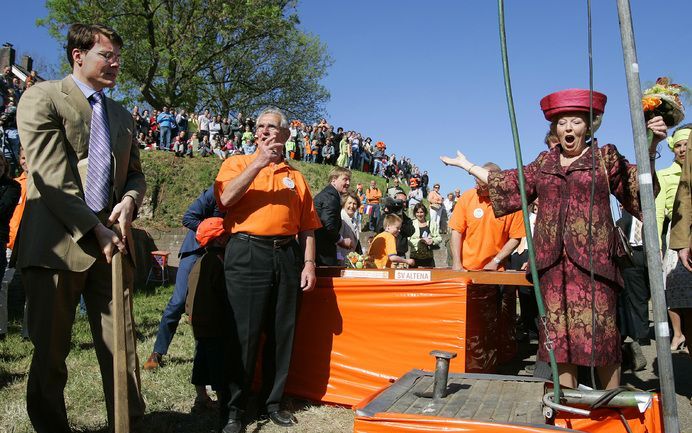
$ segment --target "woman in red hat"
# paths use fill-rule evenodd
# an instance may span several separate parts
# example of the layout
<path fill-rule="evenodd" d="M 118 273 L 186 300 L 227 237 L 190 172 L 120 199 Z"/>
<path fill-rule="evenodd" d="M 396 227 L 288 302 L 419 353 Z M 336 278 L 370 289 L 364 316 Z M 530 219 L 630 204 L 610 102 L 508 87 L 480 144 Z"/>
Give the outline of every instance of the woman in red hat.
<path fill-rule="evenodd" d="M 601 148 L 591 145 L 591 133 L 599 126 L 606 102 L 605 94 L 593 92 L 594 125 L 589 125 L 589 90 L 569 89 L 548 95 L 541 100 L 541 108 L 550 124 L 550 132 L 559 139 L 559 144 L 550 150 L 541 153 L 536 160 L 524 167 L 528 203 L 539 198 L 541 205 L 534 231 L 536 264 L 547 317 L 547 326 L 539 331 L 539 359 L 547 362 L 546 331 L 553 344 L 561 385 L 576 388 L 577 367 L 595 365 L 602 387 L 608 389 L 619 386 L 621 354 L 619 333 L 616 324 L 616 308 L 617 292 L 622 288 L 622 279 L 612 258 L 613 244 L 613 220 L 610 208 L 610 192 L 633 215 L 641 218 L 636 164 L 630 164 L 611 143 Z M 485 169 L 470 162 L 460 151 L 455 158 L 441 157 L 444 163 L 462 168 L 482 182 L 488 183 L 491 201 L 495 215 L 499 217 L 521 209 L 517 169 L 490 173 Z M 590 271 L 588 226 L 590 212 L 592 172 L 592 154 L 596 149 L 596 189 L 593 203 L 592 252 L 595 281 L 595 329 L 592 328 L 592 290 Z M 652 174 L 657 145 L 666 135 L 667 127 L 660 116 L 650 120 L 646 126 L 655 133 L 650 149 Z M 658 182 L 654 175 L 654 189 L 658 190 Z"/>

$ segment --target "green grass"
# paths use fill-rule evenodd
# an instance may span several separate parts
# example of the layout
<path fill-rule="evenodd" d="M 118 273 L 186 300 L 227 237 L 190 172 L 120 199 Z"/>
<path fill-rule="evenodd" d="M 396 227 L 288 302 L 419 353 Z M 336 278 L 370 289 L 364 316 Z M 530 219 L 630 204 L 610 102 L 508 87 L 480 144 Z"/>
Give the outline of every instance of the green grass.
<path fill-rule="evenodd" d="M 180 227 L 182 216 L 190 203 L 212 184 L 217 174 L 222 162 L 218 157 L 177 158 L 169 152 L 147 151 L 141 151 L 142 163 L 148 186 L 143 207 L 140 212 L 140 218 L 137 222 L 137 226 L 143 228 L 159 228 L 163 229 Z M 313 196 L 327 184 L 328 174 L 332 166 L 292 161 L 291 164 L 303 173 L 310 187 Z M 372 180 L 376 180 L 379 188 L 384 192 L 386 184 L 383 178 L 360 172 L 354 170 L 351 183 L 354 190 L 357 183 L 362 183 L 366 189 Z"/>
<path fill-rule="evenodd" d="M 139 427 L 140 431 L 155 432 L 207 433 L 215 430 L 217 418 L 216 412 L 191 413 L 195 395 L 194 386 L 190 384 L 194 345 L 194 340 L 191 327 L 183 320 L 180 324 L 165 359 L 168 363 L 156 372 L 141 371 L 143 393 L 147 406 L 146 414 Z M 106 432 L 106 414 L 99 370 L 86 317 L 78 316 L 74 326 L 71 350 L 67 360 L 69 376 L 65 392 L 68 416 L 75 432 Z M 0 433 L 27 433 L 33 431 L 26 413 L 25 398 L 27 376 L 32 354 L 32 344 L 21 339 L 19 322 L 11 322 L 7 338 L 0 342 Z M 138 337 L 137 350 L 141 364 L 145 361 L 153 347 L 162 312 L 172 292 L 172 286 L 135 294 L 134 300 Z M 288 399 L 288 407 L 295 411 L 300 423 L 291 432 L 351 432 L 353 423 L 353 414 L 351 410 L 326 406 L 315 406 L 299 400 Z M 287 432 L 285 428 L 277 427 L 265 421 L 259 421 L 250 425 L 246 431 L 263 432 Z"/>

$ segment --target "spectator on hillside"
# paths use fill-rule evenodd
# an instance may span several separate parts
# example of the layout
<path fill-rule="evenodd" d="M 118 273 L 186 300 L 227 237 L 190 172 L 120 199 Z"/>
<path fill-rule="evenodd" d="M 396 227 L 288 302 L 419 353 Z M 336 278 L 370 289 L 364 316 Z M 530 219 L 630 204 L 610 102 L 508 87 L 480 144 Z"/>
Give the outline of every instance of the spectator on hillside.
<path fill-rule="evenodd" d="M 168 107 L 164 106 L 160 114 L 156 118 L 156 122 L 160 131 L 159 150 L 171 150 L 171 135 L 175 120 L 173 115 L 168 111 Z"/>
<path fill-rule="evenodd" d="M 368 208 L 368 214 L 370 215 L 369 222 L 369 230 L 374 231 L 377 229 L 380 217 L 380 201 L 382 197 L 382 192 L 377 186 L 375 181 L 371 179 L 370 183 L 370 187 L 366 191 L 366 195 Z"/>
<path fill-rule="evenodd" d="M 433 187 L 433 190 L 426 196 L 430 204 L 430 220 L 436 224 L 439 228 L 442 217 L 445 213 L 444 203 L 444 199 L 440 193 L 440 185 L 436 183 Z"/>
<path fill-rule="evenodd" d="M 345 168 L 349 166 L 351 154 L 351 150 L 348 138 L 349 138 L 349 134 L 344 134 L 343 138 L 339 144 L 339 155 L 337 159 L 337 165 Z"/>
<path fill-rule="evenodd" d="M 245 126 L 244 132 L 242 134 L 241 141 L 241 145 L 246 145 L 244 144 L 252 142 L 255 140 L 255 136 L 250 127 L 249 126 Z"/>
<path fill-rule="evenodd" d="M 193 133 L 198 133 L 199 131 L 199 121 L 197 113 L 192 112 L 189 114 L 188 123 L 188 133 L 192 134 Z"/>
<path fill-rule="evenodd" d="M 191 157 L 195 154 L 199 154 L 200 150 L 200 143 L 197 132 L 193 132 L 192 134 L 191 132 L 191 137 L 188 143 L 188 147 L 191 151 L 192 153 Z"/>
<path fill-rule="evenodd" d="M 363 227 L 362 225 L 363 215 L 364 215 L 367 201 L 367 197 L 365 192 L 363 188 L 363 183 L 357 183 L 355 194 L 358 198 L 359 203 L 359 208 L 356 216 L 357 222 L 358 231 L 362 231 Z"/>
<path fill-rule="evenodd" d="M 210 136 L 209 124 L 211 121 L 211 117 L 208 109 L 205 109 L 202 115 L 198 116 L 199 128 L 199 136 L 203 138 L 205 136 Z"/>
<path fill-rule="evenodd" d="M 335 150 L 332 141 L 332 137 L 328 137 L 325 145 L 322 149 L 322 160 L 324 164 L 334 165 L 335 159 L 334 161 Z"/>
<path fill-rule="evenodd" d="M 242 148 L 243 154 L 248 155 L 255 153 L 257 147 L 254 139 L 253 140 L 246 142 L 242 145 Z"/>
<path fill-rule="evenodd" d="M 201 142 L 200 145 L 200 155 L 201 157 L 205 157 L 209 156 L 213 154 L 212 147 L 212 145 L 209 140 L 209 136 L 204 134 Z"/>
<path fill-rule="evenodd" d="M 400 192 L 404 192 L 404 190 L 400 187 L 400 183 L 398 178 L 395 177 L 392 181 L 392 185 L 390 187 L 389 184 L 389 179 L 387 179 L 387 183 L 388 187 L 386 191 L 387 196 L 391 198 L 393 198 Z"/>
<path fill-rule="evenodd" d="M 146 138 L 146 137 L 145 133 L 141 132 L 140 131 L 137 135 L 137 139 L 138 145 L 140 149 L 149 150 L 147 147 Z"/>
<path fill-rule="evenodd" d="M 455 204 L 455 198 L 453 193 L 448 193 L 446 197 L 443 202 L 444 212 L 440 219 L 440 233 L 446 234 L 448 230 L 448 222 L 453 212 Z"/>
<path fill-rule="evenodd" d="M 435 268 L 435 264 L 433 248 L 439 247 L 442 241 L 439 231 L 439 226 L 431 219 L 429 224 L 427 220 L 427 208 L 421 202 L 413 208 L 413 213 L 414 217 L 413 222 L 414 231 L 409 240 L 410 257 L 414 259 L 417 267 Z"/>
<path fill-rule="evenodd" d="M 178 135 L 175 138 L 173 144 L 173 149 L 176 157 L 181 157 L 185 155 L 192 156 L 191 151 L 191 146 L 189 152 L 188 149 L 189 144 L 186 135 L 186 131 L 180 131 Z"/>
<path fill-rule="evenodd" d="M 231 129 L 230 121 L 228 117 L 224 117 L 221 123 L 221 129 L 220 133 L 226 140 L 234 138 L 235 136 L 232 132 L 232 127 Z"/>
<path fill-rule="evenodd" d="M 188 132 L 189 128 L 189 119 L 185 109 L 181 109 L 179 113 L 176 116 L 176 122 L 178 129 L 178 131 Z"/>
<path fill-rule="evenodd" d="M 208 125 L 210 137 L 210 142 L 214 143 L 214 142 L 219 140 L 219 137 L 221 133 L 221 116 L 217 115 L 211 119 Z"/>
<path fill-rule="evenodd" d="M 428 188 L 429 182 L 429 178 L 427 170 L 423 172 L 423 173 L 420 177 L 421 188 L 422 188 L 424 197 L 427 197 L 429 192 Z M 415 171 L 416 173 L 418 172 L 418 168 L 414 166 Z M 408 160 L 410 163 L 410 158 Z"/>
<path fill-rule="evenodd" d="M 408 198 L 408 207 L 410 212 L 412 212 L 414 207 L 418 204 L 422 202 L 423 198 L 423 193 L 421 187 L 420 187 L 418 178 L 411 178 L 409 184 L 410 190 L 407 196 Z"/>

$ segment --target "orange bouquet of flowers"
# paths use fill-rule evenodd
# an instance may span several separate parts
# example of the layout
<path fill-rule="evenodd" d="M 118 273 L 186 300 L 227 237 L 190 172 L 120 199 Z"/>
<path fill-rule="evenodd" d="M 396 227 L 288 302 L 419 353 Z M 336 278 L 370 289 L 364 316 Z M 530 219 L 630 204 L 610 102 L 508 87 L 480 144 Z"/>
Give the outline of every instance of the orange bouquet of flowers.
<path fill-rule="evenodd" d="M 673 127 L 681 122 L 684 118 L 684 109 L 679 95 L 686 93 L 688 90 L 681 85 L 672 83 L 668 77 L 661 77 L 656 80 L 655 85 L 643 91 L 642 106 L 647 121 L 656 116 L 662 116 L 664 121 L 668 127 Z"/>

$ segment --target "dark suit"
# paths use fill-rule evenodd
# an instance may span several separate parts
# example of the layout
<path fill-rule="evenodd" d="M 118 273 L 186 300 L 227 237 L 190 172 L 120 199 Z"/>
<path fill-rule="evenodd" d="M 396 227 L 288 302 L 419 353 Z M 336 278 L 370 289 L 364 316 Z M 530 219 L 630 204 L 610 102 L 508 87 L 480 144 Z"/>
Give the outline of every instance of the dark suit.
<path fill-rule="evenodd" d="M 223 217 L 224 213 L 218 209 L 212 186 L 201 194 L 189 207 L 183 216 L 182 223 L 189 230 L 184 240 L 179 252 L 180 261 L 177 273 L 174 291 L 163 313 L 153 351 L 162 355 L 166 354 L 177 328 L 180 319 L 185 308 L 185 302 L 188 290 L 188 278 L 193 267 L 197 261 L 204 253 L 205 249 L 200 246 L 196 239 L 196 232 L 198 227 L 203 220 L 212 217 Z"/>
<path fill-rule="evenodd" d="M 140 162 L 136 136 L 136 127 L 130 113 L 112 99 L 104 98 L 110 136 L 111 160 L 109 203 L 97 216 L 86 204 L 84 191 L 87 169 L 92 108 L 85 95 L 69 75 L 64 80 L 39 83 L 26 91 L 19 103 L 17 120 L 20 137 L 25 149 L 27 161 L 32 170 L 27 180 L 27 201 L 22 224 L 22 233 L 18 240 L 18 262 L 26 288 L 30 337 L 35 348 L 27 384 L 27 411 L 36 432 L 69 432 L 63 392 L 67 377 L 66 358 L 70 350 L 71 329 L 80 295 L 84 297 L 102 377 L 109 421 L 113 420 L 113 389 L 111 291 L 111 266 L 106 263 L 93 231 L 98 222 L 104 223 L 115 205 L 129 195 L 137 207 L 141 205 L 146 185 Z M 130 292 L 134 278 L 132 261 L 126 258 L 123 262 L 125 273 L 125 303 L 128 386 L 131 417 L 142 415 L 145 407 L 140 392 L 139 370 L 136 352 Z"/>
<path fill-rule="evenodd" d="M 318 214 L 322 224 L 321 228 L 315 231 L 316 253 L 316 264 L 324 266 L 338 266 L 337 253 L 336 243 L 340 240 L 340 232 L 342 223 L 341 216 L 341 201 L 340 194 L 333 185 L 329 184 L 319 193 L 314 198 L 315 209 Z"/>
<path fill-rule="evenodd" d="M 623 289 L 618 296 L 618 308 L 619 330 L 622 337 L 628 337 L 643 344 L 648 344 L 649 338 L 649 316 L 648 303 L 650 296 L 649 277 L 645 251 L 643 246 L 632 246 L 632 266 L 621 270 L 624 283 Z M 633 219 L 632 215 L 623 210 L 622 217 L 616 223 L 628 237 L 632 229 Z"/>

